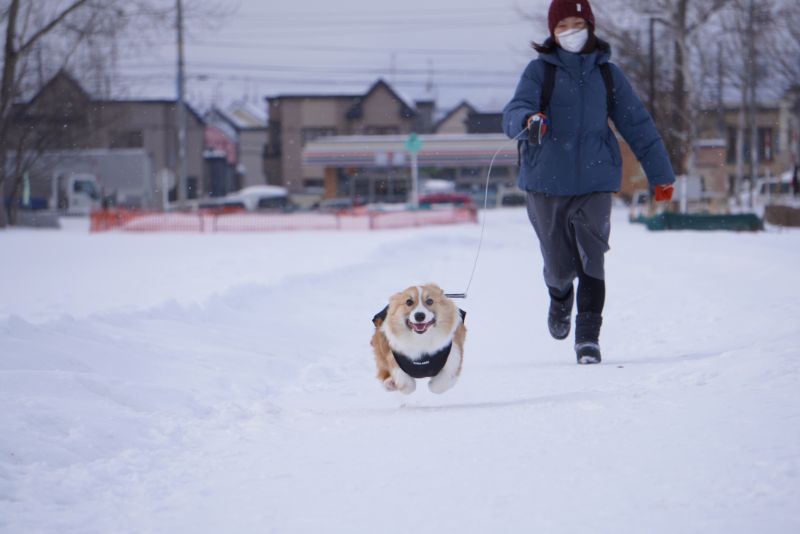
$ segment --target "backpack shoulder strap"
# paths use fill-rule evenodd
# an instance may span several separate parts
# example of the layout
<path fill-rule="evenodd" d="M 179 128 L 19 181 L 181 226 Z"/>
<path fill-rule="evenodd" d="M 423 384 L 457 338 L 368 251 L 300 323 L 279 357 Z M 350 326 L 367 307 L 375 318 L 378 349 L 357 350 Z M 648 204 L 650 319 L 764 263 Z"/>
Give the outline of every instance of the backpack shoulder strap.
<path fill-rule="evenodd" d="M 556 66 L 553 64 L 548 62 L 544 62 L 544 76 L 541 89 L 539 108 L 540 112 L 545 113 L 548 107 L 554 90 L 555 82 Z"/>
<path fill-rule="evenodd" d="M 616 91 L 609 62 L 600 65 L 600 69 L 605 85 L 607 96 L 607 108 L 609 116 L 613 115 L 616 107 Z"/>
<path fill-rule="evenodd" d="M 553 92 L 555 84 L 556 66 L 548 62 L 544 62 L 544 75 L 541 88 L 539 104 L 539 112 L 545 113 L 549 105 Z M 518 166 L 521 166 L 521 153 L 524 140 L 519 140 L 517 145 L 518 153 Z"/>

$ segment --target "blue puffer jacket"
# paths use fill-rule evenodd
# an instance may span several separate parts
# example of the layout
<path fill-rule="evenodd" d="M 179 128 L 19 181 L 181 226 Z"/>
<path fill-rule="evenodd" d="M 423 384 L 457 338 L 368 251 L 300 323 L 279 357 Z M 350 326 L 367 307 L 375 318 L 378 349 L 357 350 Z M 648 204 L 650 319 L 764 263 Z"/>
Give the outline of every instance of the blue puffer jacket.
<path fill-rule="evenodd" d="M 520 189 L 558 196 L 580 195 L 595 192 L 618 192 L 621 184 L 622 159 L 619 145 L 608 123 L 606 88 L 598 66 L 609 61 L 610 51 L 599 50 L 586 54 L 574 54 L 557 47 L 556 53 L 544 54 L 529 63 L 522 76 L 513 98 L 504 109 L 503 118 L 504 132 L 513 139 L 524 129 L 527 117 L 539 111 L 539 102 L 546 61 L 557 66 L 555 84 L 549 107 L 545 112 L 551 123 L 542 145 L 532 145 L 527 142 L 527 134 L 522 134 L 522 161 L 518 181 Z M 611 63 L 611 69 L 616 95 L 616 104 L 611 119 L 642 165 L 651 186 L 672 183 L 675 179 L 666 149 L 648 112 L 619 68 Z"/>

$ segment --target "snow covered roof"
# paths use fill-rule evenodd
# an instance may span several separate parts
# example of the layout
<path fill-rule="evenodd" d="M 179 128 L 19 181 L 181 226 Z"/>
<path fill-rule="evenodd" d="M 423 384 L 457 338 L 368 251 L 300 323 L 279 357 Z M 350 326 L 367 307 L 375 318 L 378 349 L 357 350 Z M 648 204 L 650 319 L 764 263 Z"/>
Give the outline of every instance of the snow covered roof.
<path fill-rule="evenodd" d="M 264 128 L 267 124 L 267 117 L 266 110 L 247 101 L 237 101 L 230 105 L 225 111 L 227 116 L 236 123 L 237 127 L 241 129 L 248 128 Z"/>

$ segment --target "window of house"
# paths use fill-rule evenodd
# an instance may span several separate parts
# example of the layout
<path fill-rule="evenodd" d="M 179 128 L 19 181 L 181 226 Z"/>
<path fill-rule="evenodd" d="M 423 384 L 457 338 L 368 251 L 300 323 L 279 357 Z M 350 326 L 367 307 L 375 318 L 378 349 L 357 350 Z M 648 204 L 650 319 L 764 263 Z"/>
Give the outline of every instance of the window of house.
<path fill-rule="evenodd" d="M 369 198 L 370 183 L 371 177 L 366 177 L 362 178 L 358 178 L 354 180 L 354 187 L 353 189 L 356 199 L 360 199 L 361 201 L 368 200 Z"/>
<path fill-rule="evenodd" d="M 302 132 L 303 140 L 304 145 L 310 142 L 320 138 L 331 136 L 335 136 L 337 132 L 336 128 L 330 127 L 310 127 L 306 128 L 303 128 Z"/>
<path fill-rule="evenodd" d="M 400 134 L 399 127 L 395 126 L 381 126 L 369 125 L 365 126 L 363 130 L 365 135 L 395 135 Z"/>
<path fill-rule="evenodd" d="M 109 148 L 113 149 L 118 148 L 143 148 L 143 132 L 140 130 L 130 130 L 128 131 L 112 131 Z"/>
<path fill-rule="evenodd" d="M 309 189 L 324 189 L 324 179 L 320 178 L 310 178 L 304 180 L 303 183 L 304 188 Z"/>
<path fill-rule="evenodd" d="M 395 201 L 400 201 L 404 200 L 407 196 L 409 192 L 410 188 L 409 180 L 402 178 L 397 178 L 392 181 L 392 191 L 393 197 Z"/>
<path fill-rule="evenodd" d="M 726 160 L 728 164 L 736 164 L 736 158 L 738 135 L 738 128 L 729 126 L 728 131 L 726 153 Z M 751 134 L 751 130 L 746 130 L 744 133 L 743 154 L 743 161 L 747 164 L 750 160 Z M 759 156 L 761 157 L 762 148 L 759 148 Z M 761 147 L 761 136 L 759 136 L 759 144 Z M 760 134 L 762 129 L 758 129 Z"/>
<path fill-rule="evenodd" d="M 270 120 L 268 125 L 269 133 L 269 142 L 266 149 L 269 156 L 273 156 L 277 157 L 281 155 L 282 147 L 281 121 Z"/>
<path fill-rule="evenodd" d="M 422 167 L 419 171 L 419 176 L 425 178 L 443 179 L 456 180 L 456 173 L 457 169 L 452 167 L 448 168 L 432 167 Z"/>
<path fill-rule="evenodd" d="M 731 127 L 727 127 L 726 148 L 726 161 L 729 165 L 735 163 L 736 159 L 736 129 Z"/>
<path fill-rule="evenodd" d="M 198 178 L 194 176 L 188 176 L 186 184 L 187 186 L 187 199 L 194 199 L 198 198 L 199 193 L 198 188 Z"/>
<path fill-rule="evenodd" d="M 775 148 L 774 145 L 774 137 L 772 128 L 758 128 L 758 143 L 759 151 L 758 153 L 759 161 L 766 162 L 772 162 L 773 160 Z"/>

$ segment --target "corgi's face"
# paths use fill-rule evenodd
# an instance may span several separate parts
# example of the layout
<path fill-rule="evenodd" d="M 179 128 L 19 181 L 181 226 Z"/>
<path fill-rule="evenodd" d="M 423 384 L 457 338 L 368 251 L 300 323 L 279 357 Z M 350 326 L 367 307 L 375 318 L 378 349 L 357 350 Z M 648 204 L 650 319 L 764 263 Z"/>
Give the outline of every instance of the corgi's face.
<path fill-rule="evenodd" d="M 455 327 L 458 315 L 457 308 L 453 302 L 445 296 L 441 288 L 433 284 L 428 284 L 421 286 L 412 286 L 394 295 L 390 300 L 386 321 L 388 327 L 395 336 L 401 336 L 410 333 L 421 336 L 435 332 L 450 335 Z"/>

